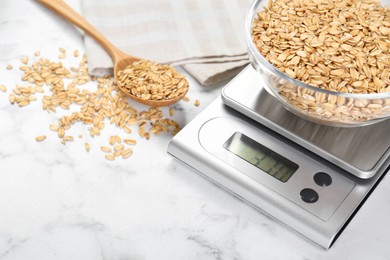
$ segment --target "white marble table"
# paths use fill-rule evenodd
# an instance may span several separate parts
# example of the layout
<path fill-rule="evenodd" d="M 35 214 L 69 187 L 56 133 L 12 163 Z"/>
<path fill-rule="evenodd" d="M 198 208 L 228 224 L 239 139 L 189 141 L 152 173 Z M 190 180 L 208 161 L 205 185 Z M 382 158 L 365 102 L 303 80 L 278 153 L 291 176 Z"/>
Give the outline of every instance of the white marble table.
<path fill-rule="evenodd" d="M 91 139 L 92 150 L 88 155 L 83 148 L 84 141 L 76 141 L 64 146 L 48 128 L 49 123 L 55 122 L 59 115 L 43 112 L 38 102 L 22 109 L 8 104 L 8 94 L 0 93 L 0 259 L 92 259 L 297 259 L 390 259 L 390 178 L 386 176 L 372 195 L 329 251 L 319 248 L 210 183 L 170 157 L 166 152 L 171 135 L 163 135 L 148 141 L 141 140 L 134 134 L 139 141 L 133 156 L 126 160 L 106 161 L 98 148 L 103 139 L 117 130 L 108 127 L 101 138 Z M 37 50 L 41 50 L 43 56 L 56 60 L 59 47 L 83 50 L 82 35 L 73 27 L 29 0 L 2 0 L 0 6 L 0 84 L 5 84 L 9 90 L 17 84 L 25 84 L 20 81 L 20 72 L 16 69 L 10 71 L 4 70 L 7 63 L 18 67 L 20 56 L 31 56 Z M 211 89 L 206 89 L 191 81 L 190 98 L 200 98 L 202 104 L 198 109 L 191 103 L 178 103 L 175 119 L 184 125 L 192 119 L 220 93 L 221 85 Z M 43 143 L 36 143 L 35 136 L 45 134 L 49 137 Z M 67 0 L 76 10 L 80 10 L 79 0 Z M 83 125 L 75 126 L 78 131 L 85 131 L 84 138 L 89 138 Z"/>

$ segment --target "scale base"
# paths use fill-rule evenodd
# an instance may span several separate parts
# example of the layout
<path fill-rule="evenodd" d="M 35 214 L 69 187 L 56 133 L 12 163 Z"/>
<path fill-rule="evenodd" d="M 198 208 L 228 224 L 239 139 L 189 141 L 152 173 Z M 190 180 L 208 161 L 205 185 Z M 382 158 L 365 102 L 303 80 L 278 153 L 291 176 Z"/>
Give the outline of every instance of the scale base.
<path fill-rule="evenodd" d="M 265 124 L 261 124 L 224 104 L 220 96 L 203 111 L 172 139 L 167 152 L 221 187 L 231 192 L 248 203 L 274 219 L 284 224 L 320 246 L 328 250 L 340 233 L 384 174 L 388 166 L 388 159 L 379 169 L 377 173 L 367 180 L 363 180 L 332 164 L 305 148 L 299 145 L 273 130 Z M 276 186 L 270 185 L 261 178 L 271 178 L 262 172 L 251 176 L 233 161 L 238 159 L 235 155 L 231 156 L 232 160 L 228 159 L 221 159 L 221 153 L 212 151 L 208 146 L 209 140 L 214 138 L 207 136 L 212 130 L 204 126 L 221 119 L 233 122 L 239 122 L 253 129 L 249 131 L 253 135 L 260 132 L 264 135 L 269 136 L 277 142 L 283 142 L 290 150 L 295 149 L 298 153 L 305 154 L 317 162 L 333 170 L 333 176 L 341 188 L 340 197 L 335 196 L 335 200 L 339 200 L 335 208 L 327 213 L 321 210 L 328 208 L 315 205 L 307 205 L 299 200 L 299 196 L 294 198 L 293 191 L 282 191 Z M 241 88 L 245 85 L 259 85 L 257 77 L 255 82 L 252 77 L 248 76 L 248 68 L 224 88 L 224 96 L 229 88 Z M 321 187 L 317 188 L 319 193 L 324 192 Z M 237 127 L 243 131 L 245 127 Z M 295 178 L 291 176 L 291 181 Z"/>

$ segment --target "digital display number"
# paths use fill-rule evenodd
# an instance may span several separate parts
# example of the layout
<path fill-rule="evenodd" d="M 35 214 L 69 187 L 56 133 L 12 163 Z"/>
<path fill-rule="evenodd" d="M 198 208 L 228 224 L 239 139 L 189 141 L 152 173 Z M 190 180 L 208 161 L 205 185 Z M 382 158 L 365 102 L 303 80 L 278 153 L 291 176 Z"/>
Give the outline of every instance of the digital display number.
<path fill-rule="evenodd" d="M 236 131 L 224 144 L 224 148 L 241 158 L 258 168 L 272 176 L 282 182 L 287 182 L 288 180 L 300 166 L 292 162 L 286 158 L 264 146 L 241 133 Z"/>

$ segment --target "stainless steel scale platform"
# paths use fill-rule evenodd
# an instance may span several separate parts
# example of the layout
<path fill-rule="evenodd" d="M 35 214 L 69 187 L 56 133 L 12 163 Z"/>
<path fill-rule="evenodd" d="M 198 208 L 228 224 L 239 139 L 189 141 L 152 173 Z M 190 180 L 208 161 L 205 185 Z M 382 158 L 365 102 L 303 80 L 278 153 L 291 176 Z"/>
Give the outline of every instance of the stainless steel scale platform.
<path fill-rule="evenodd" d="M 173 138 L 168 148 L 168 153 L 188 165 L 207 178 L 241 198 L 246 202 L 301 234 L 323 248 L 329 248 L 375 186 L 388 170 L 390 163 L 390 120 L 368 126 L 355 128 L 342 128 L 320 125 L 301 118 L 288 111 L 272 96 L 265 89 L 265 84 L 252 67 L 248 66 L 230 83 L 224 88 L 221 95 Z"/>

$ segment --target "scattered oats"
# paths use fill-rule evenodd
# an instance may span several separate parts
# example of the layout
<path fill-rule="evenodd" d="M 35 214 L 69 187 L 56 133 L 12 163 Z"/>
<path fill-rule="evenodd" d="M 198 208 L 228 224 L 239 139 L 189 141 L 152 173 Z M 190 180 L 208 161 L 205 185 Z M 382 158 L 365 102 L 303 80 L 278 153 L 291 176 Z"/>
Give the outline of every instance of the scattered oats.
<path fill-rule="evenodd" d="M 126 133 L 130 134 L 132 131 L 129 127 L 125 126 L 123 129 Z"/>
<path fill-rule="evenodd" d="M 115 160 L 115 156 L 112 154 L 107 154 L 109 155 L 105 155 L 105 157 L 106 159 L 111 161 Z"/>
<path fill-rule="evenodd" d="M 200 102 L 197 98 L 194 103 L 194 104 L 197 108 L 200 104 Z"/>
<path fill-rule="evenodd" d="M 18 106 L 21 107 L 22 107 L 26 106 L 30 104 L 29 100 L 23 100 L 19 102 L 18 101 Z"/>
<path fill-rule="evenodd" d="M 125 149 L 127 150 L 123 150 L 122 154 L 122 158 L 125 159 L 129 158 L 133 153 L 133 150 L 131 149 Z"/>
<path fill-rule="evenodd" d="M 45 140 L 46 138 L 46 136 L 39 136 L 34 139 L 38 142 L 41 142 Z"/>
<path fill-rule="evenodd" d="M 57 132 L 57 134 L 59 138 L 63 138 L 65 136 L 65 132 L 64 128 L 59 128 Z"/>
<path fill-rule="evenodd" d="M 100 147 L 101 151 L 102 151 L 106 153 L 112 153 L 112 149 L 110 147 L 104 146 L 102 146 Z"/>
<path fill-rule="evenodd" d="M 74 137 L 72 136 L 64 136 L 62 139 L 62 141 L 66 142 L 70 142 L 74 141 Z"/>
<path fill-rule="evenodd" d="M 124 145 L 122 144 L 114 146 L 114 151 L 119 151 L 124 149 Z"/>
<path fill-rule="evenodd" d="M 169 110 L 170 117 L 173 117 L 174 115 L 174 107 L 170 107 Z"/>
<path fill-rule="evenodd" d="M 73 55 L 75 55 L 73 56 L 77 58 L 79 55 L 79 51 L 77 50 L 75 50 Z"/>
<path fill-rule="evenodd" d="M 0 91 L 5 92 L 7 91 L 7 89 L 5 85 L 0 85 Z"/>
<path fill-rule="evenodd" d="M 182 100 L 185 102 L 189 102 L 190 101 L 189 97 L 185 96 L 185 98 L 184 96 Z"/>
<path fill-rule="evenodd" d="M 79 139 L 83 138 L 83 135 L 81 134 L 79 135 L 78 136 Z"/>
<path fill-rule="evenodd" d="M 124 142 L 129 145 L 135 145 L 136 144 L 136 140 L 134 139 L 124 139 Z"/>
<path fill-rule="evenodd" d="M 49 125 L 50 130 L 57 132 L 59 129 L 58 125 L 50 124 L 52 125 Z"/>
<path fill-rule="evenodd" d="M 24 64 L 27 65 L 29 60 L 28 57 L 23 57 L 19 60 Z"/>
<path fill-rule="evenodd" d="M 114 145 L 115 143 L 115 136 L 110 136 L 109 139 L 109 143 L 110 145 Z"/>
<path fill-rule="evenodd" d="M 119 150 L 117 151 L 116 151 L 112 154 L 116 157 L 118 157 L 122 155 L 123 151 L 124 150 Z"/>
<path fill-rule="evenodd" d="M 58 61 L 52 61 L 42 57 L 30 64 L 19 67 L 23 74 L 21 78 L 28 86 L 16 85 L 9 96 L 10 104 L 17 104 L 21 107 L 26 106 L 36 100 L 42 101 L 42 109 L 50 113 L 55 113 L 59 110 L 63 110 L 66 114 L 60 117 L 57 123 L 48 125 L 51 130 L 56 132 L 62 144 L 74 140 L 73 136 L 67 135 L 67 131 L 76 123 L 81 123 L 87 126 L 91 137 L 99 136 L 109 122 L 128 134 L 132 133 L 132 127 L 136 127 L 142 132 L 145 139 L 150 140 L 152 133 L 156 136 L 162 133 L 175 134 L 181 129 L 176 121 L 168 119 L 160 108 L 151 107 L 144 111 L 138 111 L 130 105 L 127 98 L 112 78 L 108 77 L 94 79 L 89 76 L 86 56 L 82 55 L 78 67 L 68 68 Z M 112 147 L 101 148 L 102 151 L 110 153 L 105 157 L 111 161 L 117 157 L 128 158 L 134 151 L 126 149 L 124 144 L 135 145 L 137 141 L 128 138 L 123 139 L 118 135 L 111 135 L 108 142 Z M 80 86 L 92 80 L 96 80 L 96 88 L 81 89 Z M 90 152 L 90 144 L 85 142 L 85 151 Z M 76 110 L 67 111 L 71 106 L 75 106 Z M 167 79 L 167 85 L 172 77 Z M 41 92 L 44 95 L 36 95 Z"/>
<path fill-rule="evenodd" d="M 31 103 L 31 101 L 35 101 L 38 99 L 34 96 L 28 96 L 28 99 Z"/>
<path fill-rule="evenodd" d="M 60 49 L 59 47 L 59 52 L 62 53 L 66 53 L 66 50 L 65 49 L 61 47 Z"/>
<path fill-rule="evenodd" d="M 120 144 L 122 141 L 122 139 L 117 135 L 113 137 L 115 138 L 114 139 L 116 143 Z"/>
<path fill-rule="evenodd" d="M 66 58 L 66 53 L 61 53 L 58 57 L 59 59 L 63 59 Z"/>
<path fill-rule="evenodd" d="M 13 68 L 13 66 L 9 64 L 10 65 L 7 65 L 6 69 L 8 70 L 12 70 Z"/>
<path fill-rule="evenodd" d="M 85 143 L 85 149 L 89 154 L 90 150 L 90 144 L 89 143 Z"/>
<path fill-rule="evenodd" d="M 41 52 L 39 51 L 35 51 L 34 54 L 34 56 L 38 57 L 39 55 L 40 57 Z"/>
<path fill-rule="evenodd" d="M 133 125 L 137 124 L 138 120 L 137 118 L 132 118 L 130 119 L 129 119 L 127 123 L 129 124 L 127 125 Z"/>
<path fill-rule="evenodd" d="M 141 137 L 145 137 L 146 133 L 146 131 L 143 127 L 139 127 L 139 128 L 138 132 Z"/>
<path fill-rule="evenodd" d="M 15 95 L 14 94 L 10 94 L 9 96 L 9 100 L 10 104 L 14 105 L 13 104 L 15 103 L 16 99 Z"/>

